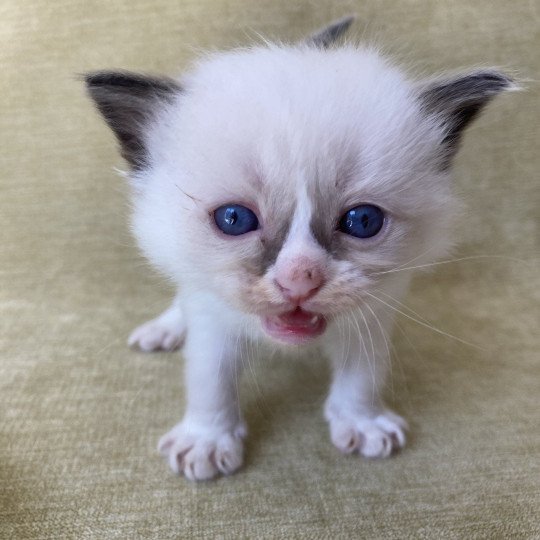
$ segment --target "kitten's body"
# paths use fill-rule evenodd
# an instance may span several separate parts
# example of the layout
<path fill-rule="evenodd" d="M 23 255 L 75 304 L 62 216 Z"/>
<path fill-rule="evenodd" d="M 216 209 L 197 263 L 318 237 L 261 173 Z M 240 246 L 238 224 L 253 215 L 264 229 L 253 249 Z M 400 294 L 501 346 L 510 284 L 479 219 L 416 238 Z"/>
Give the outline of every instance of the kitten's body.
<path fill-rule="evenodd" d="M 449 166 L 464 127 L 494 95 L 513 86 L 509 78 L 494 70 L 482 70 L 449 79 L 419 84 L 411 81 L 373 50 L 350 46 L 326 49 L 326 45 L 349 24 L 340 21 L 337 32 L 323 33 L 310 42 L 293 46 L 273 45 L 212 55 L 179 82 L 108 73 L 88 76 L 90 92 L 118 137 L 131 166 L 134 197 L 133 230 L 147 258 L 179 286 L 175 302 L 162 316 L 134 330 L 129 342 L 146 350 L 173 349 L 185 339 L 187 409 L 183 420 L 161 439 L 159 446 L 173 469 L 196 481 L 235 471 L 242 464 L 242 440 L 246 432 L 238 407 L 236 383 L 243 357 L 254 350 L 248 343 L 255 341 L 278 347 L 305 346 L 324 352 L 334 367 L 334 377 L 325 409 L 333 443 L 344 452 L 356 451 L 368 457 L 386 457 L 405 443 L 405 421 L 386 409 L 381 396 L 389 363 L 388 342 L 394 305 L 407 289 L 410 273 L 394 271 L 412 262 L 417 265 L 434 261 L 449 251 L 449 227 L 457 207 L 451 192 Z M 363 239 L 344 232 L 340 219 L 359 204 L 383 210 L 384 223 L 375 235 Z M 258 228 L 236 236 L 223 234 L 214 210 L 230 204 L 239 205 L 258 218 Z"/>

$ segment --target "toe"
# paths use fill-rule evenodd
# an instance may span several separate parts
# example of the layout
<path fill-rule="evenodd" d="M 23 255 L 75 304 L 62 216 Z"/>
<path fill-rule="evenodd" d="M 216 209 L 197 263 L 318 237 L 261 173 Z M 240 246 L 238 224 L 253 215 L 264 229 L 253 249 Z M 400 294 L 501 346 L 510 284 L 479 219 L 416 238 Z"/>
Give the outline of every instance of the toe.
<path fill-rule="evenodd" d="M 225 435 L 219 441 L 215 452 L 214 459 L 216 466 L 222 474 L 227 475 L 232 473 L 239 469 L 243 461 L 243 445 L 241 441 L 236 438 L 229 435 Z"/>
<path fill-rule="evenodd" d="M 361 446 L 361 435 L 350 423 L 340 422 L 336 422 L 330 424 L 331 435 L 331 439 L 334 445 L 343 453 L 348 454 L 355 452 Z"/>
<path fill-rule="evenodd" d="M 392 444 L 390 436 L 381 430 L 375 427 L 376 428 L 371 428 L 364 431 L 364 442 L 360 450 L 361 454 L 365 457 L 370 458 L 384 458 L 389 456 L 392 451 Z"/>
<path fill-rule="evenodd" d="M 331 439 L 334 445 L 342 452 L 348 454 L 357 452 L 367 458 L 387 458 L 396 450 L 405 446 L 405 431 L 407 424 L 401 417 L 390 412 L 385 412 L 375 417 L 366 415 L 333 417 L 329 417 Z"/>
<path fill-rule="evenodd" d="M 199 481 L 212 479 L 219 473 L 214 461 L 215 450 L 210 443 L 196 446 L 187 452 L 183 460 L 183 465 L 182 470 L 186 478 L 192 481 Z"/>

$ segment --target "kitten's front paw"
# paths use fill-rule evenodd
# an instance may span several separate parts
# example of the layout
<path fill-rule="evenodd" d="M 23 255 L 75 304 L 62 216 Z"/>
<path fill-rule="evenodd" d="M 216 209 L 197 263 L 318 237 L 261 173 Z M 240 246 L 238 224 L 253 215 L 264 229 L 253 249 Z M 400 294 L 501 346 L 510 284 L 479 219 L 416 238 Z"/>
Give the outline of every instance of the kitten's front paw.
<path fill-rule="evenodd" d="M 177 474 L 183 473 L 185 477 L 192 481 L 209 480 L 220 474 L 229 475 L 239 469 L 243 461 L 243 443 L 242 439 L 246 434 L 246 429 L 243 423 L 239 424 L 235 429 L 230 431 L 211 428 L 198 429 L 190 428 L 181 422 L 161 438 L 158 444 L 158 451 L 167 458 L 170 468 Z"/>
<path fill-rule="evenodd" d="M 386 458 L 405 445 L 405 431 L 408 425 L 403 418 L 388 410 L 374 416 L 362 415 L 345 415 L 332 413 L 327 410 L 326 415 L 330 428 L 331 439 L 334 445 L 343 453 L 358 453 L 368 458 Z"/>
<path fill-rule="evenodd" d="M 128 345 L 131 347 L 136 347 L 145 352 L 149 352 L 161 350 L 168 351 L 172 351 L 178 349 L 181 345 L 183 341 L 185 333 L 185 329 L 181 321 L 165 320 L 159 317 L 136 328 L 131 334 L 128 339 Z"/>

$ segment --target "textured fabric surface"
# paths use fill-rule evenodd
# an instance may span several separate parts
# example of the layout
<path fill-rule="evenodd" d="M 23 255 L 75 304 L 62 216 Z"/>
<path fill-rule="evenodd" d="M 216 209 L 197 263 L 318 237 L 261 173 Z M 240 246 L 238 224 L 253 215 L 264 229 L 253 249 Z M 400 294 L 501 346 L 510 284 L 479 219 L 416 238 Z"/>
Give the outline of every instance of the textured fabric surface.
<path fill-rule="evenodd" d="M 480 64 L 513 68 L 524 78 L 539 79 L 540 3 L 496 1 L 301 1 L 268 0 L 86 1 L 4 0 L 0 6 L 0 415 L 0 538 L 42 539 L 137 538 L 540 538 L 539 229 L 539 92 L 537 83 L 529 82 L 527 91 L 502 97 L 468 133 L 456 166 L 456 187 L 468 205 L 458 232 L 464 240 L 455 260 L 417 278 L 405 304 L 442 331 L 472 344 L 468 345 L 401 316 L 393 345 L 395 367 L 388 393 L 397 410 L 409 418 L 412 427 L 408 448 L 387 462 L 340 456 L 330 444 L 320 409 L 329 380 L 326 365 L 319 359 L 263 361 L 246 372 L 241 391 L 250 432 L 245 466 L 236 476 L 196 486 L 171 474 L 154 449 L 159 436 L 180 419 L 183 404 L 182 361 L 179 354 L 146 355 L 130 351 L 124 343 L 131 328 L 165 308 L 171 293 L 140 258 L 128 233 L 126 189 L 112 167 L 122 167 L 112 136 L 93 109 L 75 75 L 90 69 L 113 67 L 172 74 L 180 72 L 200 49 L 236 46 L 263 35 L 291 39 L 346 13 L 358 12 L 357 34 L 374 38 L 420 73 Z"/>

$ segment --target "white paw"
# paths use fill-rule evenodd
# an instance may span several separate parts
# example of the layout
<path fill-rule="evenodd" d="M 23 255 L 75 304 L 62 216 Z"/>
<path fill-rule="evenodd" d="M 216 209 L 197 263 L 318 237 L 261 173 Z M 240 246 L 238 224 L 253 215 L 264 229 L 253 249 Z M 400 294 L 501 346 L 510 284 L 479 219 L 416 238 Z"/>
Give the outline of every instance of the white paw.
<path fill-rule="evenodd" d="M 191 481 L 209 480 L 220 474 L 229 475 L 239 469 L 243 461 L 243 443 L 242 439 L 246 434 L 245 424 L 240 424 L 236 429 L 229 431 L 212 428 L 200 429 L 187 427 L 184 423 L 179 423 L 159 440 L 158 451 L 167 458 L 170 468 L 177 474 L 181 473 Z"/>
<path fill-rule="evenodd" d="M 161 322 L 157 318 L 136 328 L 131 334 L 128 339 L 128 345 L 131 347 L 136 347 L 145 352 L 158 351 L 156 350 L 172 351 L 179 348 L 183 341 L 184 335 L 184 331 L 183 327 L 172 327 Z"/>
<path fill-rule="evenodd" d="M 375 416 L 361 415 L 334 415 L 327 412 L 327 416 L 330 426 L 331 441 L 342 453 L 358 453 L 368 458 L 386 458 L 406 444 L 405 432 L 407 425 L 405 420 L 391 411 L 385 411 Z"/>

